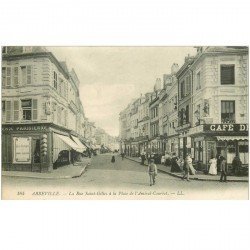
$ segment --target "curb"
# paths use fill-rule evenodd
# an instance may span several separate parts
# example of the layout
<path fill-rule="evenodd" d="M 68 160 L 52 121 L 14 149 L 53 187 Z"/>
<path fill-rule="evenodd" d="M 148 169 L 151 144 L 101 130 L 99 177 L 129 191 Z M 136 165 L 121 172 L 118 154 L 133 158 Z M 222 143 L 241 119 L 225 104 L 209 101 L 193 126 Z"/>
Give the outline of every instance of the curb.
<path fill-rule="evenodd" d="M 218 175 L 218 179 L 203 179 L 196 177 L 189 177 L 190 180 L 199 181 L 204 181 L 217 182 L 221 181 L 219 180 L 219 176 Z M 182 176 L 169 172 L 159 169 L 157 170 L 161 172 L 162 172 L 177 178 L 182 179 Z M 250 181 L 248 180 L 227 180 L 227 182 L 244 182 L 248 183 Z M 141 163 L 133 159 L 125 157 L 125 158 L 135 162 L 139 163 Z M 145 164 L 146 167 L 149 164 Z"/>
<path fill-rule="evenodd" d="M 29 176 L 17 175 L 19 174 L 15 175 L 10 175 L 2 173 L 2 176 L 13 177 L 21 177 L 26 178 L 41 179 L 66 179 L 77 178 L 81 176 L 85 172 L 87 165 L 85 165 L 80 172 L 80 174 L 75 175 L 71 176 L 73 175 L 59 176 L 60 177 L 45 176 L 41 177 L 37 176 Z"/>

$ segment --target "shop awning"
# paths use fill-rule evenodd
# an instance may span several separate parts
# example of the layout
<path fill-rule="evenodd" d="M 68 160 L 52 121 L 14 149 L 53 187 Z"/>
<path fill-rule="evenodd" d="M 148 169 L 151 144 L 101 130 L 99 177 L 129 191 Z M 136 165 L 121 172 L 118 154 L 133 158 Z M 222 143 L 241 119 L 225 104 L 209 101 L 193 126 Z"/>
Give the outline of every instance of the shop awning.
<path fill-rule="evenodd" d="M 72 137 L 73 139 L 80 148 L 82 148 L 82 152 L 86 150 L 88 148 L 86 146 L 81 143 L 81 142 L 77 137 L 73 136 Z"/>
<path fill-rule="evenodd" d="M 81 153 L 82 152 L 84 151 L 83 148 L 79 147 L 74 141 L 67 136 L 62 135 L 58 134 L 54 134 L 61 139 L 63 141 L 69 146 L 76 151 Z"/>
<path fill-rule="evenodd" d="M 217 140 L 223 141 L 238 140 L 247 140 L 249 139 L 248 136 L 216 136 Z"/>
<path fill-rule="evenodd" d="M 82 140 L 81 139 L 82 144 L 86 146 L 87 148 L 91 149 L 90 145 L 84 141 Z"/>

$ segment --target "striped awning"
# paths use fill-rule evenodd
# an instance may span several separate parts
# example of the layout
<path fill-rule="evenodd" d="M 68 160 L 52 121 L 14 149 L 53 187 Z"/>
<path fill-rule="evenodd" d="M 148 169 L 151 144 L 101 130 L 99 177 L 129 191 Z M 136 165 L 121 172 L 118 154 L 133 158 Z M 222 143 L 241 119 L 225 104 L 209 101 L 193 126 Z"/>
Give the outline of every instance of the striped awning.
<path fill-rule="evenodd" d="M 247 140 L 249 139 L 248 136 L 216 136 L 217 140 L 222 141 L 228 141 L 233 140 L 231 141 L 236 140 Z"/>

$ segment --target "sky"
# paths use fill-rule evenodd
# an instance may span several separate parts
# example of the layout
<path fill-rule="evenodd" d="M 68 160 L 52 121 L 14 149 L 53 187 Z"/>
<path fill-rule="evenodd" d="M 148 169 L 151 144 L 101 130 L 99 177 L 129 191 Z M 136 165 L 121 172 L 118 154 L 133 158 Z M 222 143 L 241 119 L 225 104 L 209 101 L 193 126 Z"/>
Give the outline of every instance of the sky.
<path fill-rule="evenodd" d="M 163 74 L 170 74 L 172 63 L 177 63 L 180 67 L 183 65 L 185 56 L 189 55 L 195 55 L 196 49 L 192 47 L 47 47 L 57 58 L 60 61 L 66 61 L 69 70 L 73 67 L 80 81 L 79 89 L 81 101 L 82 101 L 86 117 L 91 121 L 95 122 L 96 126 L 102 128 L 108 133 L 113 136 L 119 136 L 119 113 L 129 104 L 132 99 L 140 97 L 140 95 L 152 91 L 157 77 L 162 79 Z"/>

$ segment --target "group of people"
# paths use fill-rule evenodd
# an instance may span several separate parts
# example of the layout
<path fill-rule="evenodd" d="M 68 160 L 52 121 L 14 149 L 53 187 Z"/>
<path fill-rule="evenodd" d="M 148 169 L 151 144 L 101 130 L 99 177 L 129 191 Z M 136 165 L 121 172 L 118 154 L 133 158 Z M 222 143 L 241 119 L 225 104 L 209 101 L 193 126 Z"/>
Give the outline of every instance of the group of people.
<path fill-rule="evenodd" d="M 193 165 L 193 161 L 191 155 L 189 154 L 186 155 L 185 159 L 178 157 L 175 152 L 171 155 L 166 152 L 163 163 L 167 166 L 171 166 L 171 172 L 183 172 L 182 180 L 186 179 L 190 182 L 189 175 L 195 175 L 196 171 Z M 221 172 L 220 181 L 223 182 L 227 182 L 227 177 L 228 169 L 225 157 L 221 156 L 222 155 L 217 155 L 217 157 L 212 156 L 212 157 L 209 161 L 209 167 L 208 174 L 213 175 L 217 175 L 217 169 L 219 168 Z M 146 160 L 148 160 L 148 172 L 150 179 L 150 186 L 154 185 L 156 180 L 157 172 L 157 167 L 154 160 L 154 155 L 147 154 L 143 151 L 140 158 L 141 160 L 141 165 L 144 165 Z M 235 172 L 236 174 L 242 164 L 239 158 L 240 157 L 235 156 L 232 163 L 234 173 Z M 111 162 L 116 162 L 113 155 Z M 123 160 L 125 155 L 123 152 L 121 155 Z"/>

